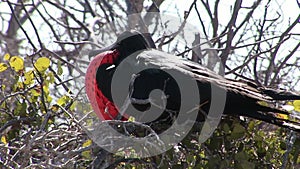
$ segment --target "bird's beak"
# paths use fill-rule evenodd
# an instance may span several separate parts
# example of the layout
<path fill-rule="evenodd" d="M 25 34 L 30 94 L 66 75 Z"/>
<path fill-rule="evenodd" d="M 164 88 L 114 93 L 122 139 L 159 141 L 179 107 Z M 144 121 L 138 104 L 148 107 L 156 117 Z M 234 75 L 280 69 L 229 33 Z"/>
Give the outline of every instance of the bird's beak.
<path fill-rule="evenodd" d="M 106 47 L 100 48 L 102 49 L 94 50 L 90 51 L 88 55 L 89 57 L 93 57 L 101 53 L 106 51 L 113 50 L 115 48 L 116 44 L 114 42 L 113 44 Z"/>

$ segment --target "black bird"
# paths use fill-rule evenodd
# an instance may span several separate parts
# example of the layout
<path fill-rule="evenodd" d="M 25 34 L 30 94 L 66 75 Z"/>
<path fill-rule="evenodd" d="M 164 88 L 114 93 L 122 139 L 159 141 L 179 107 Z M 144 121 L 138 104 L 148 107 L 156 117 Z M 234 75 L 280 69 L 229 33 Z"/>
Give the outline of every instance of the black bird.
<path fill-rule="evenodd" d="M 289 116 L 288 112 L 279 108 L 273 107 L 274 103 L 286 100 L 299 100 L 300 96 L 290 92 L 275 90 L 261 86 L 252 83 L 227 79 L 200 65 L 191 61 L 184 59 L 153 49 L 155 47 L 145 39 L 144 35 L 136 31 L 126 31 L 120 35 L 115 43 L 110 46 L 97 51 L 90 52 L 92 56 L 98 55 L 91 62 L 87 70 L 85 82 L 87 94 L 90 101 L 95 112 L 101 120 L 127 120 L 129 116 L 133 116 L 138 121 L 148 123 L 172 123 L 177 116 L 182 107 L 188 107 L 183 111 L 188 111 L 188 108 L 197 108 L 197 113 L 195 119 L 200 122 L 205 120 L 207 113 L 216 105 L 212 103 L 215 98 L 224 97 L 224 105 L 217 105 L 220 112 L 226 115 L 240 116 L 244 116 L 260 120 L 297 131 L 300 131 L 300 125 L 299 121 L 283 117 L 282 114 Z M 196 89 L 191 86 L 191 90 L 187 90 L 192 96 L 190 97 L 181 91 L 181 85 L 177 80 L 188 81 L 187 85 L 195 83 Z M 148 96 L 156 89 L 162 90 L 164 94 L 156 94 L 156 99 Z M 185 105 L 194 99 L 197 101 L 197 105 Z M 159 110 L 163 109 L 163 114 L 155 113 L 161 111 Z M 156 104 L 159 99 L 162 102 Z M 131 113 L 136 111 L 137 109 L 139 113 Z M 119 78 L 114 79 L 115 75 Z M 148 111 L 152 109 L 157 111 Z"/>

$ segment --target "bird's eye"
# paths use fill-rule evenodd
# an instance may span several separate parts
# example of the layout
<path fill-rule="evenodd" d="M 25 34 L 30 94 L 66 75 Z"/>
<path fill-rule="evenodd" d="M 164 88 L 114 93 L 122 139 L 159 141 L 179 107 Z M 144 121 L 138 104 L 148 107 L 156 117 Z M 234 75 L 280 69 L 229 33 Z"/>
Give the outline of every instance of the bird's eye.
<path fill-rule="evenodd" d="M 106 68 L 106 70 L 109 70 L 115 68 L 115 65 L 113 63 L 112 65 Z"/>

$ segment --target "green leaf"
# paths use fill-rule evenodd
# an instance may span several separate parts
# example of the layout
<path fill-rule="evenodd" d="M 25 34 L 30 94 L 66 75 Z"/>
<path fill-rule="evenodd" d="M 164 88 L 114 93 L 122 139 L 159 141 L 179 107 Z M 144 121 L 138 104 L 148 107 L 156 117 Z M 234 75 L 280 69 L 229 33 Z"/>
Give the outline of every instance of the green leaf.
<path fill-rule="evenodd" d="M 62 75 L 63 71 L 62 66 L 60 61 L 58 61 L 57 66 L 58 68 L 57 73 L 58 75 Z"/>
<path fill-rule="evenodd" d="M 16 108 L 15 111 L 16 114 L 21 116 L 22 117 L 26 116 L 26 111 L 27 105 L 24 101 L 24 103 L 18 103 Z"/>
<path fill-rule="evenodd" d="M 236 153 L 234 158 L 238 161 L 247 160 L 249 159 L 248 155 L 243 151 Z"/>
<path fill-rule="evenodd" d="M 244 127 L 241 125 L 237 123 L 236 125 L 235 123 L 232 133 L 244 133 L 246 131 Z"/>
<path fill-rule="evenodd" d="M 255 164 L 248 161 L 243 161 L 240 165 L 242 169 L 255 169 Z"/>
<path fill-rule="evenodd" d="M 230 133 L 230 128 L 228 124 L 226 122 L 223 127 L 223 129 L 226 134 Z"/>
<path fill-rule="evenodd" d="M 252 120 L 251 120 L 248 125 L 248 129 L 249 131 L 253 131 L 255 126 L 255 122 Z"/>
<path fill-rule="evenodd" d="M 234 127 L 232 132 L 230 136 L 230 139 L 238 139 L 242 138 L 245 134 L 246 131 L 244 127 L 238 123 L 234 124 Z"/>
<path fill-rule="evenodd" d="M 218 138 L 213 138 L 215 139 L 211 139 L 209 146 L 210 149 L 221 149 L 222 143 L 222 139 Z"/>
<path fill-rule="evenodd" d="M 70 110 L 73 111 L 74 111 L 77 105 L 77 102 L 75 100 L 70 107 Z"/>
<path fill-rule="evenodd" d="M 286 150 L 287 147 L 286 142 L 282 141 L 280 143 L 280 147 L 282 150 Z"/>
<path fill-rule="evenodd" d="M 53 72 L 49 72 L 47 75 L 47 79 L 50 84 L 54 83 L 55 80 Z"/>

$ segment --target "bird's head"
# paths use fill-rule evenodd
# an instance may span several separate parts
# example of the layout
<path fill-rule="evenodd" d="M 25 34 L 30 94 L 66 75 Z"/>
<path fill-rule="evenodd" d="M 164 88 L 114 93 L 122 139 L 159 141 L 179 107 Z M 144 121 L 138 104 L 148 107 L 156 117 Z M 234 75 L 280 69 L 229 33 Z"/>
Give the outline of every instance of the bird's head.
<path fill-rule="evenodd" d="M 153 48 L 142 33 L 139 32 L 134 30 L 130 30 L 132 31 L 126 31 L 120 34 L 117 39 L 116 42 L 109 46 L 102 48 L 98 50 L 91 51 L 89 54 L 89 56 L 95 56 L 104 52 L 111 51 L 115 51 L 117 54 L 117 56 L 115 56 L 114 64 L 118 64 L 115 62 L 120 62 L 120 61 L 128 56 L 133 53 L 139 51 L 152 47 Z M 104 57 L 109 57 L 107 56 L 106 56 Z"/>
<path fill-rule="evenodd" d="M 116 42 L 109 46 L 101 49 L 90 52 L 89 56 L 95 56 L 93 60 L 90 63 L 87 69 L 85 80 L 86 89 L 87 95 L 89 99 L 93 109 L 97 115 L 101 120 L 112 120 L 116 119 L 121 120 L 127 120 L 128 117 L 120 115 L 118 108 L 114 104 L 112 100 L 111 91 L 111 82 L 115 69 L 118 65 L 124 59 L 128 56 L 136 52 L 141 51 L 150 47 L 149 43 L 141 33 L 136 31 L 126 31 L 119 35 Z"/>

